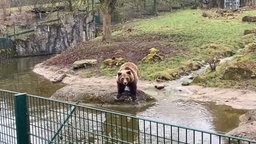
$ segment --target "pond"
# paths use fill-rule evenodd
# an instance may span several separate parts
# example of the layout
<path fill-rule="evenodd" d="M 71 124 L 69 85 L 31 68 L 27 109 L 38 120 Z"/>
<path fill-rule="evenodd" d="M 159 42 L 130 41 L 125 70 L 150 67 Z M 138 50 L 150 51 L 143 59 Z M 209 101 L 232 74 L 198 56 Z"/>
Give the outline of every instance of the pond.
<path fill-rule="evenodd" d="M 35 65 L 45 60 L 51 56 L 39 56 L 37 57 L 15 58 L 3 61 L 0 62 L 0 89 L 4 89 L 14 91 L 36 95 L 44 96 L 48 97 L 52 95 L 56 90 L 64 86 L 64 84 L 54 84 L 52 83 L 48 80 L 34 73 L 32 70 Z"/>
<path fill-rule="evenodd" d="M 227 106 L 218 106 L 213 103 L 200 103 L 192 101 L 189 102 L 182 99 L 185 97 L 182 92 L 177 89 L 180 83 L 175 81 L 169 83 L 165 90 L 160 91 L 156 89 L 149 89 L 144 92 L 146 92 L 153 95 L 158 97 L 158 101 L 156 105 L 145 109 L 134 109 L 112 108 L 112 109 L 133 114 L 140 116 L 147 117 L 151 119 L 156 119 L 160 121 L 183 126 L 204 130 L 222 132 L 227 132 L 232 129 L 238 126 L 239 122 L 238 117 L 242 114 L 246 112 L 242 110 L 237 110 Z M 39 57 L 15 58 L 0 63 L 0 89 L 4 89 L 37 95 L 41 96 L 50 97 L 55 91 L 64 86 L 65 85 L 60 83 L 54 84 L 48 80 L 39 75 L 35 74 L 32 70 L 35 65 L 49 58 L 49 56 L 41 56 Z"/>

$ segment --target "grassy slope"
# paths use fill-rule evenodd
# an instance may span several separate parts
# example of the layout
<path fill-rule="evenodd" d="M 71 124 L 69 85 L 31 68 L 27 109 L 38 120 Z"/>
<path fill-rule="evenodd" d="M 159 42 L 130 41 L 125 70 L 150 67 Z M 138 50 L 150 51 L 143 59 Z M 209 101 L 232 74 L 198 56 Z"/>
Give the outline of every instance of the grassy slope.
<path fill-rule="evenodd" d="M 139 64 L 141 79 L 154 80 L 161 75 L 165 75 L 170 76 L 173 71 L 185 66 L 194 61 L 201 61 L 216 57 L 227 56 L 223 54 L 228 51 L 235 51 L 243 46 L 242 43 L 242 37 L 245 29 L 251 29 L 255 27 L 255 24 L 242 22 L 241 20 L 244 15 L 252 15 L 256 14 L 256 11 L 244 11 L 240 13 L 236 13 L 234 19 L 228 19 L 227 17 L 209 18 L 202 17 L 203 10 L 181 10 L 174 13 L 164 13 L 159 16 L 148 19 L 137 20 L 123 24 L 120 24 L 113 33 L 113 41 L 109 43 L 105 43 L 101 42 L 100 37 L 92 41 L 79 44 L 74 48 L 70 49 L 55 57 L 47 61 L 48 65 L 59 65 L 70 66 L 75 61 L 80 59 L 91 58 L 97 59 L 101 63 L 105 58 L 121 57 Z M 148 49 L 152 48 L 154 47 L 160 50 L 160 54 L 164 54 L 165 58 L 163 61 L 149 64 L 147 64 L 140 62 L 144 56 L 148 55 Z M 100 64 L 93 72 L 88 72 L 88 70 L 84 70 L 84 77 L 92 76 L 97 74 L 109 76 L 114 76 L 119 67 L 107 68 Z M 131 33 L 126 30 L 131 28 Z"/>
<path fill-rule="evenodd" d="M 168 42 L 172 45 L 176 46 L 176 49 L 181 52 L 175 57 L 171 57 L 164 61 L 159 63 L 152 64 L 149 66 L 141 63 L 140 67 L 142 72 L 142 77 L 146 79 L 154 79 L 156 71 L 163 71 L 169 68 L 174 68 L 179 66 L 183 63 L 190 59 L 202 60 L 208 57 L 207 49 L 202 49 L 202 46 L 213 43 L 219 45 L 226 45 L 232 49 L 230 50 L 234 50 L 238 48 L 238 44 L 245 29 L 251 29 L 256 25 L 249 23 L 243 23 L 241 20 L 243 15 L 251 15 L 256 14 L 256 11 L 246 11 L 242 13 L 235 17 L 235 19 L 229 20 L 225 17 L 221 17 L 213 19 L 206 18 L 202 17 L 202 10 L 182 10 L 175 13 L 168 13 L 161 15 L 156 18 L 141 20 L 135 22 L 129 23 L 124 26 L 128 27 L 132 27 L 137 32 L 132 34 L 142 36 L 149 35 L 153 36 L 155 35 L 159 35 L 163 37 L 169 37 Z M 113 35 L 120 36 L 120 34 L 117 30 Z M 222 47 L 219 47 L 220 52 Z"/>

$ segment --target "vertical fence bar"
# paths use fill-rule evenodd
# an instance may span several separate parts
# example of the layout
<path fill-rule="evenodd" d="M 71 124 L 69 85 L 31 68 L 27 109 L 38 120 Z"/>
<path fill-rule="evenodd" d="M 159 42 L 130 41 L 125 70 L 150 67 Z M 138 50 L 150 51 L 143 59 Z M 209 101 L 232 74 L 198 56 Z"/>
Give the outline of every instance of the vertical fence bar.
<path fill-rule="evenodd" d="M 15 103 L 15 110 L 16 128 L 17 140 L 17 144 L 30 144 L 30 140 L 29 133 L 30 135 L 29 123 L 29 119 L 27 109 L 27 105 L 26 94 L 15 94 L 14 105 Z"/>

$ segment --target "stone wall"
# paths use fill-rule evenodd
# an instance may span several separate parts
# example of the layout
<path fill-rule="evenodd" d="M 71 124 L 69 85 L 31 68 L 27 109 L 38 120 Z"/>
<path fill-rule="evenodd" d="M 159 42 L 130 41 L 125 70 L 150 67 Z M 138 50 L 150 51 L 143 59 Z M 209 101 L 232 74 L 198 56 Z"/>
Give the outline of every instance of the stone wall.
<path fill-rule="evenodd" d="M 60 21 L 53 24 L 46 24 L 37 26 L 34 33 L 33 33 L 25 39 L 18 39 L 18 38 L 14 40 L 15 48 L 15 56 L 29 56 L 44 55 L 60 53 L 68 48 L 71 48 L 80 42 L 90 40 L 95 37 L 95 28 L 94 15 L 91 13 L 86 14 L 81 14 L 75 15 L 66 15 L 62 17 Z"/>

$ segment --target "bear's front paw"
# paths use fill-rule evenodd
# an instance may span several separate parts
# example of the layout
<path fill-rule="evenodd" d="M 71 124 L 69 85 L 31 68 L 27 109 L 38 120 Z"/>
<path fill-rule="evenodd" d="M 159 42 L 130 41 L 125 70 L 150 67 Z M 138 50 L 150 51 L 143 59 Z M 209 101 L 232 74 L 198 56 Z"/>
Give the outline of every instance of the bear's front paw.
<path fill-rule="evenodd" d="M 119 94 L 118 94 L 116 98 L 117 99 L 118 99 L 123 95 Z"/>
<path fill-rule="evenodd" d="M 135 102 L 137 99 L 137 97 L 132 97 L 132 101 Z"/>

